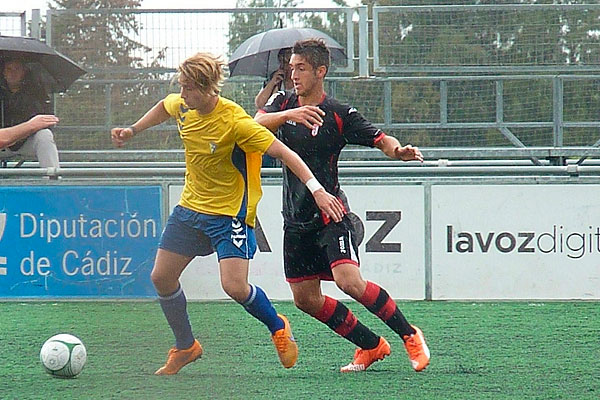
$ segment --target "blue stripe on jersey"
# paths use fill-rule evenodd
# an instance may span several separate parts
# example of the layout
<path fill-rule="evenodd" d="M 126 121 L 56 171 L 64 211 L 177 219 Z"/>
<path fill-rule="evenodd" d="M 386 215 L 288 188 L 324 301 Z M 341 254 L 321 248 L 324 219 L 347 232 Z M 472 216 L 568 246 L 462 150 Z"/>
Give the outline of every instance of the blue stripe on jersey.
<path fill-rule="evenodd" d="M 246 153 L 242 149 L 235 145 L 231 157 L 233 165 L 238 169 L 242 176 L 244 180 L 244 193 L 241 205 L 237 215 L 237 218 L 243 221 L 245 220 L 247 214 L 248 200 L 248 187 L 247 170 Z"/>

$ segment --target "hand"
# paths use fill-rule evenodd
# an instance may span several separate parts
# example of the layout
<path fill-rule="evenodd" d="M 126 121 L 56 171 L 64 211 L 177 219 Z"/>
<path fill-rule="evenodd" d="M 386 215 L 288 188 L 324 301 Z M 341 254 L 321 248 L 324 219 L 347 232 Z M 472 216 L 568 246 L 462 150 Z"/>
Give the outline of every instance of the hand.
<path fill-rule="evenodd" d="M 322 188 L 313 193 L 316 203 L 320 210 L 324 213 L 336 223 L 341 221 L 344 215 L 344 208 L 340 200 L 335 197 L 327 192 Z"/>
<path fill-rule="evenodd" d="M 297 123 L 301 123 L 310 129 L 314 129 L 315 125 L 322 126 L 323 122 L 323 117 L 325 116 L 325 112 L 316 106 L 304 106 L 300 107 L 287 110 L 286 119 L 293 121 Z"/>
<path fill-rule="evenodd" d="M 33 131 L 37 131 L 55 126 L 59 121 L 58 117 L 51 115 L 37 115 L 33 117 L 27 122 L 30 124 Z"/>
<path fill-rule="evenodd" d="M 270 81 L 270 84 L 271 82 L 273 86 L 277 86 L 278 85 L 283 81 L 285 77 L 285 73 L 282 69 L 278 69 L 273 75 Z"/>
<path fill-rule="evenodd" d="M 395 158 L 401 160 L 406 161 L 417 160 L 423 163 L 424 159 L 423 156 L 418 147 L 414 147 L 410 145 L 407 145 L 402 147 L 395 147 L 394 152 Z"/>
<path fill-rule="evenodd" d="M 131 128 L 113 128 L 111 131 L 111 139 L 113 143 L 117 147 L 123 147 L 125 142 L 133 137 L 134 133 Z"/>

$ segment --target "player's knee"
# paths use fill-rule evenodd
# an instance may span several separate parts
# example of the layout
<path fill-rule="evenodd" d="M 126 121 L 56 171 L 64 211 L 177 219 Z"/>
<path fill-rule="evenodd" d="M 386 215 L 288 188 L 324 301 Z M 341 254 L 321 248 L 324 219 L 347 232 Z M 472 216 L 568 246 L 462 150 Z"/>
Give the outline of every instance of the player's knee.
<path fill-rule="evenodd" d="M 358 279 L 353 278 L 349 277 L 341 277 L 334 280 L 339 289 L 348 295 L 354 298 L 359 298 L 362 294 L 361 288 L 362 282 Z"/>
<path fill-rule="evenodd" d="M 227 295 L 234 300 L 239 303 L 244 302 L 248 296 L 249 292 L 248 284 L 244 282 L 236 283 L 238 282 L 231 282 L 221 281 L 222 288 Z"/>
<path fill-rule="evenodd" d="M 169 280 L 168 274 L 163 273 L 160 269 L 154 268 L 151 273 L 150 277 L 153 284 L 156 290 L 159 294 L 163 294 L 167 293 L 172 286 L 173 286 Z"/>
<path fill-rule="evenodd" d="M 160 273 L 155 269 L 153 269 L 150 275 L 151 280 L 155 288 L 157 288 L 161 285 L 162 281 L 162 278 Z"/>
<path fill-rule="evenodd" d="M 312 315 L 314 315 L 320 311 L 320 305 L 317 298 L 314 298 L 310 296 L 294 295 L 294 302 L 297 308 L 306 313 Z"/>

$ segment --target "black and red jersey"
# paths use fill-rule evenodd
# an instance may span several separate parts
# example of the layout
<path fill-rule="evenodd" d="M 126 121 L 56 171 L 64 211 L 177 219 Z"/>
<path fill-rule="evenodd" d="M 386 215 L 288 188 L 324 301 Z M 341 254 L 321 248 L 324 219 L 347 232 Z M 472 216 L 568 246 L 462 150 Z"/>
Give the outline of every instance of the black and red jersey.
<path fill-rule="evenodd" d="M 338 180 L 338 161 L 341 150 L 348 144 L 354 144 L 372 147 L 386 135 L 364 118 L 355 108 L 342 104 L 332 97 L 324 95 L 318 107 L 325 112 L 322 126 L 311 129 L 302 124 L 288 121 L 281 125 L 277 133 L 278 138 L 301 157 L 327 192 L 331 193 L 342 200 L 347 211 L 349 211 L 347 200 L 340 188 Z M 325 223 L 310 191 L 289 169 L 284 166 L 283 175 L 283 214 L 285 227 L 296 230 L 316 229 L 322 227 Z M 266 112 L 277 112 L 302 106 L 294 91 L 281 92 L 274 95 L 261 111 Z"/>

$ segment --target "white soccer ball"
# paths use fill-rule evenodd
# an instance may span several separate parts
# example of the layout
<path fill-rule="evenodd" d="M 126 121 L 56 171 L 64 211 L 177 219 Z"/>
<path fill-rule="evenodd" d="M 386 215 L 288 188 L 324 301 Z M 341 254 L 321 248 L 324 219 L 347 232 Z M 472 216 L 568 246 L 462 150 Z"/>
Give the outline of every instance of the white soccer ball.
<path fill-rule="evenodd" d="M 46 372 L 54 376 L 71 378 L 79 374 L 82 370 L 87 359 L 86 349 L 81 340 L 74 336 L 69 334 L 58 334 L 48 339 L 43 345 L 40 351 L 40 360 Z"/>

